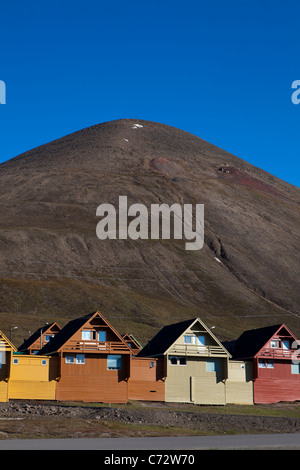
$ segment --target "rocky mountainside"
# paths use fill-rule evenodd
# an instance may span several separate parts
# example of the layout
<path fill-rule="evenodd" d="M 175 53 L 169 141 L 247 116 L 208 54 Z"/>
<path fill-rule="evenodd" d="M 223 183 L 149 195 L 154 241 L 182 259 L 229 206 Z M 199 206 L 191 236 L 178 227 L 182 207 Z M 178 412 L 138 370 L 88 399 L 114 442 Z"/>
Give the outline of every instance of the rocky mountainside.
<path fill-rule="evenodd" d="M 299 268 L 300 200 L 299 189 L 184 131 L 154 122 L 125 119 L 92 126 L 34 149 L 0 165 L 0 311 L 1 329 L 5 330 L 8 313 L 24 316 L 29 330 L 36 315 L 71 318 L 99 310 L 119 329 L 135 334 L 141 342 L 147 341 L 162 325 L 199 316 L 209 326 L 215 326 L 215 334 L 222 339 L 234 338 L 246 329 L 283 322 L 300 336 L 299 307 Z M 186 251 L 184 240 L 99 240 L 96 235 L 96 210 L 99 204 L 110 203 L 117 208 L 119 195 L 128 196 L 128 204 L 140 203 L 150 208 L 151 204 L 205 204 L 205 244 L 200 251 Z"/>

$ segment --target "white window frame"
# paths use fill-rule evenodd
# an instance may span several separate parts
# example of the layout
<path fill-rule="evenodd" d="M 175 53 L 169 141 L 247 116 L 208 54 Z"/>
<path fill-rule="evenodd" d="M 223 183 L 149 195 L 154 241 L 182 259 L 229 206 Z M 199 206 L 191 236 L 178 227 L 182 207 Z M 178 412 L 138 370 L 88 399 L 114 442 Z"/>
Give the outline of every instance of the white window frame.
<path fill-rule="evenodd" d="M 66 355 L 65 358 L 65 364 L 74 364 L 75 362 L 75 356 L 73 355 Z"/>
<path fill-rule="evenodd" d="M 121 355 L 111 354 L 112 355 L 107 355 L 107 370 L 120 370 L 122 366 L 122 357 Z M 109 359 L 113 359 L 111 358 L 115 358 L 117 362 L 117 366 L 115 367 L 108 367 Z"/>
<path fill-rule="evenodd" d="M 169 359 L 169 364 L 172 366 L 177 366 L 178 362 L 178 357 L 176 356 L 170 356 Z M 177 361 L 175 362 L 177 363 L 172 363 L 172 359 Z"/>
<path fill-rule="evenodd" d="M 181 356 L 177 358 L 178 360 L 178 365 L 182 367 L 183 365 L 183 367 L 187 365 L 187 358 L 185 356 Z M 184 362 L 185 363 L 181 363 L 182 359 Z"/>
<path fill-rule="evenodd" d="M 13 363 L 14 365 L 18 365 L 19 363 L 19 359 L 17 358 L 13 358 Z"/>
<path fill-rule="evenodd" d="M 85 341 L 90 341 L 92 338 L 92 334 L 91 330 L 82 330 L 82 340 Z M 88 337 L 85 337 L 86 336 Z"/>
<path fill-rule="evenodd" d="M 84 365 L 85 363 L 85 354 L 76 354 L 75 363 L 80 365 Z M 79 357 L 82 357 L 83 360 L 80 360 Z"/>
<path fill-rule="evenodd" d="M 42 359 L 41 361 L 41 365 L 44 366 L 48 365 L 47 364 L 47 360 L 46 359 Z"/>
<path fill-rule="evenodd" d="M 211 372 L 215 373 L 219 371 L 219 361 L 216 359 L 207 359 L 206 362 L 206 372 Z M 213 365 L 213 367 L 212 369 L 208 366 L 211 365 Z"/>
<path fill-rule="evenodd" d="M 192 337 L 193 336 L 189 334 L 185 334 L 187 335 L 184 335 L 184 344 L 193 344 Z M 189 339 L 189 341 L 186 340 Z"/>
<path fill-rule="evenodd" d="M 258 367 L 260 368 L 269 369 L 273 369 L 275 368 L 274 361 L 269 359 L 259 359 L 258 363 Z"/>
<path fill-rule="evenodd" d="M 298 364 L 294 364 L 292 361 L 291 366 L 291 374 L 296 374 L 294 375 L 298 374 L 296 375 L 300 374 L 300 363 Z"/>

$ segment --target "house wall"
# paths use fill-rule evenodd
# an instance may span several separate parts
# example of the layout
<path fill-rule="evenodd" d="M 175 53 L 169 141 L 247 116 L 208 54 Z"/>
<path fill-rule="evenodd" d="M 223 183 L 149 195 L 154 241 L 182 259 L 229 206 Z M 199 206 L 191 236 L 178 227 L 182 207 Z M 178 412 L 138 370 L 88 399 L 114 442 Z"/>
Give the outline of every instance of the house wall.
<path fill-rule="evenodd" d="M 202 404 L 226 404 L 226 391 L 225 382 L 227 367 L 227 358 L 209 358 L 186 356 L 186 365 L 171 365 L 170 360 L 171 354 L 167 359 L 166 368 L 167 374 L 165 382 L 165 402 L 180 402 Z M 219 362 L 218 372 L 212 371 L 207 371 L 207 361 L 213 359 Z"/>
<path fill-rule="evenodd" d="M 254 397 L 254 403 L 274 403 L 282 401 L 295 401 L 300 400 L 300 374 L 291 374 L 291 361 L 286 361 L 274 360 L 274 368 L 259 368 L 256 362 L 255 363 Z"/>
<path fill-rule="evenodd" d="M 72 354 L 64 351 L 61 361 L 60 377 L 56 389 L 56 399 L 63 401 L 78 401 L 93 402 L 116 403 L 126 403 L 128 400 L 128 378 L 130 363 L 130 355 L 126 354 L 122 355 L 121 370 L 107 370 L 107 355 L 103 354 L 91 353 L 85 354 L 85 364 L 65 364 L 65 356 Z"/>
<path fill-rule="evenodd" d="M 240 361 L 229 360 L 228 365 L 228 377 L 226 381 L 226 403 L 243 404 L 253 404 L 253 366 L 252 362 L 248 362 Z"/>
<path fill-rule="evenodd" d="M 9 351 L 1 351 L 1 355 L 4 355 L 2 356 L 3 358 L 5 353 L 5 359 L 2 359 L 4 363 L 1 363 L 0 374 L 0 402 L 7 402 L 9 398 L 8 397 L 8 389 L 10 370 L 11 352 Z"/>
<path fill-rule="evenodd" d="M 155 401 L 165 401 L 164 365 L 164 359 L 139 358 L 133 357 L 131 360 L 130 377 L 128 384 L 128 397 L 130 400 Z"/>
<path fill-rule="evenodd" d="M 44 356 L 22 355 L 15 355 L 12 359 L 9 383 L 8 395 L 9 399 L 29 399 L 54 400 L 56 391 L 56 380 L 58 369 L 58 363 L 57 358 L 51 358 Z M 18 364 L 13 363 L 14 358 L 18 360 Z M 42 361 L 46 361 L 46 365 L 42 365 Z"/>

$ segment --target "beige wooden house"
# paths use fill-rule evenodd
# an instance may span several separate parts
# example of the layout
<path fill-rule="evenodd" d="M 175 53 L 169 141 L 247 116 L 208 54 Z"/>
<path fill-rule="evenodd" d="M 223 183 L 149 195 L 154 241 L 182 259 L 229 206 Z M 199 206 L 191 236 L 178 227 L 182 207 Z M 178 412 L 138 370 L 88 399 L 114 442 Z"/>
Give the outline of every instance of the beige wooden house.
<path fill-rule="evenodd" d="M 241 374 L 242 366 L 239 372 L 235 371 L 234 364 L 229 362 L 231 356 L 227 350 L 200 318 L 196 318 L 164 327 L 143 349 L 137 357 L 164 357 L 165 393 L 165 401 L 211 405 L 225 405 L 230 397 L 231 404 L 239 401 L 239 390 L 242 389 L 245 396 L 242 398 L 243 402 L 251 403 L 252 389 L 252 383 L 247 395 L 247 390 L 244 386 L 246 375 Z M 229 376 L 230 380 L 227 385 Z"/>

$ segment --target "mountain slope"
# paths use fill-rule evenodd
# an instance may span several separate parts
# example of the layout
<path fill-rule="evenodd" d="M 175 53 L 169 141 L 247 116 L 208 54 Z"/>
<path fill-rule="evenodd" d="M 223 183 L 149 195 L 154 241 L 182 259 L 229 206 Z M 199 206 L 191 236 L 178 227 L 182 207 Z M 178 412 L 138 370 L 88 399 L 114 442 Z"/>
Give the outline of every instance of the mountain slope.
<path fill-rule="evenodd" d="M 25 153 L 0 165 L 0 311 L 27 315 L 29 323 L 36 314 L 69 317 L 75 317 L 99 309 L 119 328 L 130 331 L 143 341 L 147 340 L 164 324 L 200 316 L 208 326 L 216 325 L 216 334 L 223 339 L 232 338 L 248 328 L 284 322 L 300 335 L 298 308 L 299 304 L 299 190 L 294 187 L 232 155 L 184 131 L 153 122 L 127 119 L 100 124 L 74 133 Z M 128 195 L 128 204 L 139 203 L 149 206 L 155 203 L 205 204 L 205 245 L 200 251 L 186 251 L 182 240 L 99 240 L 96 236 L 96 208 L 102 203 L 118 204 L 118 195 Z"/>

